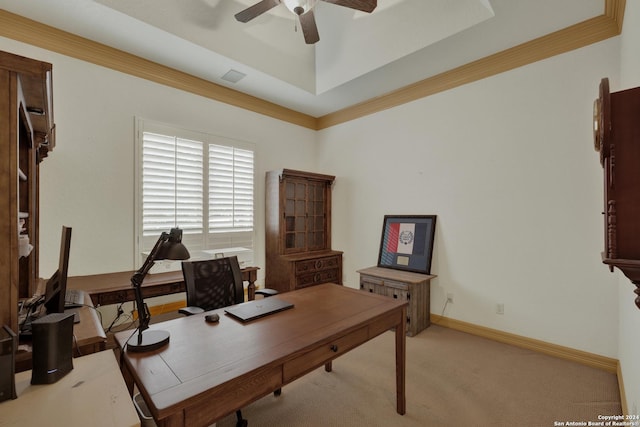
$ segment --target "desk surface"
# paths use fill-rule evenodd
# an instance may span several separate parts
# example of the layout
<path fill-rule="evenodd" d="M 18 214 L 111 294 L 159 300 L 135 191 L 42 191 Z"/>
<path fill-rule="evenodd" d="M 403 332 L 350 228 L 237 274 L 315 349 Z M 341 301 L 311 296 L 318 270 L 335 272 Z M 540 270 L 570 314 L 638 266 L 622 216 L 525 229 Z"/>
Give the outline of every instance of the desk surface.
<path fill-rule="evenodd" d="M 103 350 L 106 339 L 106 335 L 102 327 L 100 319 L 92 303 L 90 296 L 85 292 L 83 292 L 82 307 L 67 309 L 64 312 L 77 312 L 79 317 L 79 322 L 74 324 L 74 338 L 75 344 L 80 356 L 88 352 L 83 350 L 92 345 L 96 345 L 96 350 Z M 97 347 L 102 344 L 102 348 Z"/>
<path fill-rule="evenodd" d="M 161 349 L 148 353 L 123 352 L 121 367 L 126 380 L 137 385 L 156 421 L 162 426 L 206 426 L 228 414 L 278 389 L 288 383 L 391 328 L 396 328 L 396 360 L 397 412 L 403 415 L 405 410 L 404 378 L 405 362 L 406 303 L 392 299 L 333 284 L 325 284 L 272 296 L 293 303 L 296 307 L 247 323 L 242 323 L 224 314 L 223 309 L 219 310 L 220 320 L 218 324 L 205 323 L 204 315 L 196 315 L 151 325 L 151 329 L 167 330 L 171 335 L 170 343 Z M 117 343 L 122 349 L 131 335 L 130 331 L 116 334 Z"/>
<path fill-rule="evenodd" d="M 19 398 L 0 403 L 0 427 L 11 426 L 19 427 L 30 426 L 94 426 L 115 427 L 140 426 L 140 421 L 120 372 L 113 351 L 104 351 L 73 360 L 74 369 L 54 384 L 40 385 L 31 385 L 31 370 L 16 374 L 16 390 Z"/>

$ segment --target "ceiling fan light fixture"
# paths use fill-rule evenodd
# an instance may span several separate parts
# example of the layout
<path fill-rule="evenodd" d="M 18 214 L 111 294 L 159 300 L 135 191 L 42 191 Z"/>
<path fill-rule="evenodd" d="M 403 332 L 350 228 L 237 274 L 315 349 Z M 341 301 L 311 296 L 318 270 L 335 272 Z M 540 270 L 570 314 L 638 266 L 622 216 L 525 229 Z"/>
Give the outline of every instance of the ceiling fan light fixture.
<path fill-rule="evenodd" d="M 281 0 L 289 10 L 297 16 L 301 15 L 306 13 L 314 7 L 318 0 Z"/>

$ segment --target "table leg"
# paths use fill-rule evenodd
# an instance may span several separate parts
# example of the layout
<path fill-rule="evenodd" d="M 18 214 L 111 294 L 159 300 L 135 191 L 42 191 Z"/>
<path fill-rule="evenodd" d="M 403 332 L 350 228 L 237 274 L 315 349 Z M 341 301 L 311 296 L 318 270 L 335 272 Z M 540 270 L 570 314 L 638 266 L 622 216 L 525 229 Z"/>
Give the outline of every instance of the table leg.
<path fill-rule="evenodd" d="M 247 291 L 247 295 L 248 301 L 255 300 L 255 293 L 256 287 L 255 282 L 257 279 L 257 268 L 247 268 L 242 271 L 242 277 L 243 281 L 248 281 Z"/>
<path fill-rule="evenodd" d="M 134 395 L 134 379 L 125 362 L 124 358 L 121 353 L 119 360 L 120 369 L 127 388 L 131 397 Z M 122 352 L 122 350 L 119 351 Z"/>
<path fill-rule="evenodd" d="M 247 293 L 248 301 L 253 301 L 255 298 L 255 293 L 256 287 L 254 282 L 249 282 L 247 289 Z"/>
<path fill-rule="evenodd" d="M 397 413 L 401 415 L 405 415 L 406 409 L 405 382 L 406 364 L 406 307 L 403 307 L 401 315 L 402 315 L 401 322 L 397 325 L 396 330 L 396 376 L 397 398 Z"/>

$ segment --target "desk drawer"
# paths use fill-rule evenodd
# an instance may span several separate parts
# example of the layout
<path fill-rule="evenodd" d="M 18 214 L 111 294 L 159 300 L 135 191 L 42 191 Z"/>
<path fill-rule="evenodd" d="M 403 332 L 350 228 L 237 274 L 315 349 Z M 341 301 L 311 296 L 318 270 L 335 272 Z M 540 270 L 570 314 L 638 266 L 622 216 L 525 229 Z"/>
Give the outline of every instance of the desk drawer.
<path fill-rule="evenodd" d="M 284 364 L 283 371 L 283 383 L 287 383 L 324 364 L 365 342 L 368 340 L 368 328 L 364 327 L 324 345 L 323 346 L 312 350 Z"/>
<path fill-rule="evenodd" d="M 135 296 L 132 289 L 118 291 L 106 292 L 101 293 L 96 296 L 91 297 L 94 302 L 96 306 L 101 306 L 108 305 L 117 304 L 135 299 Z"/>
<path fill-rule="evenodd" d="M 282 371 L 280 366 L 264 368 L 227 382 L 214 390 L 209 390 L 197 401 L 192 402 L 184 411 L 184 426 L 208 426 L 235 410 L 241 408 L 281 387 Z"/>

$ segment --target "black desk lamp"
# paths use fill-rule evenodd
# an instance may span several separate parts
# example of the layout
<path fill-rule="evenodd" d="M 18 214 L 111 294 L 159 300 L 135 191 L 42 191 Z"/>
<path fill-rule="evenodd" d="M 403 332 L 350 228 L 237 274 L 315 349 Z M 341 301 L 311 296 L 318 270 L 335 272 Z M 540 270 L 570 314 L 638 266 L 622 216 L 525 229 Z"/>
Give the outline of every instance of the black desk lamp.
<path fill-rule="evenodd" d="M 142 266 L 131 278 L 131 283 L 135 292 L 136 304 L 138 312 L 139 324 L 137 331 L 127 342 L 127 350 L 134 352 L 143 352 L 155 350 L 163 346 L 169 342 L 170 335 L 167 331 L 157 330 L 149 330 L 150 313 L 147 306 L 144 302 L 141 288 L 144 278 L 157 260 L 184 260 L 190 257 L 189 253 L 185 246 L 181 243 L 182 235 L 182 231 L 178 228 L 172 228 L 170 233 L 163 232 Z"/>

